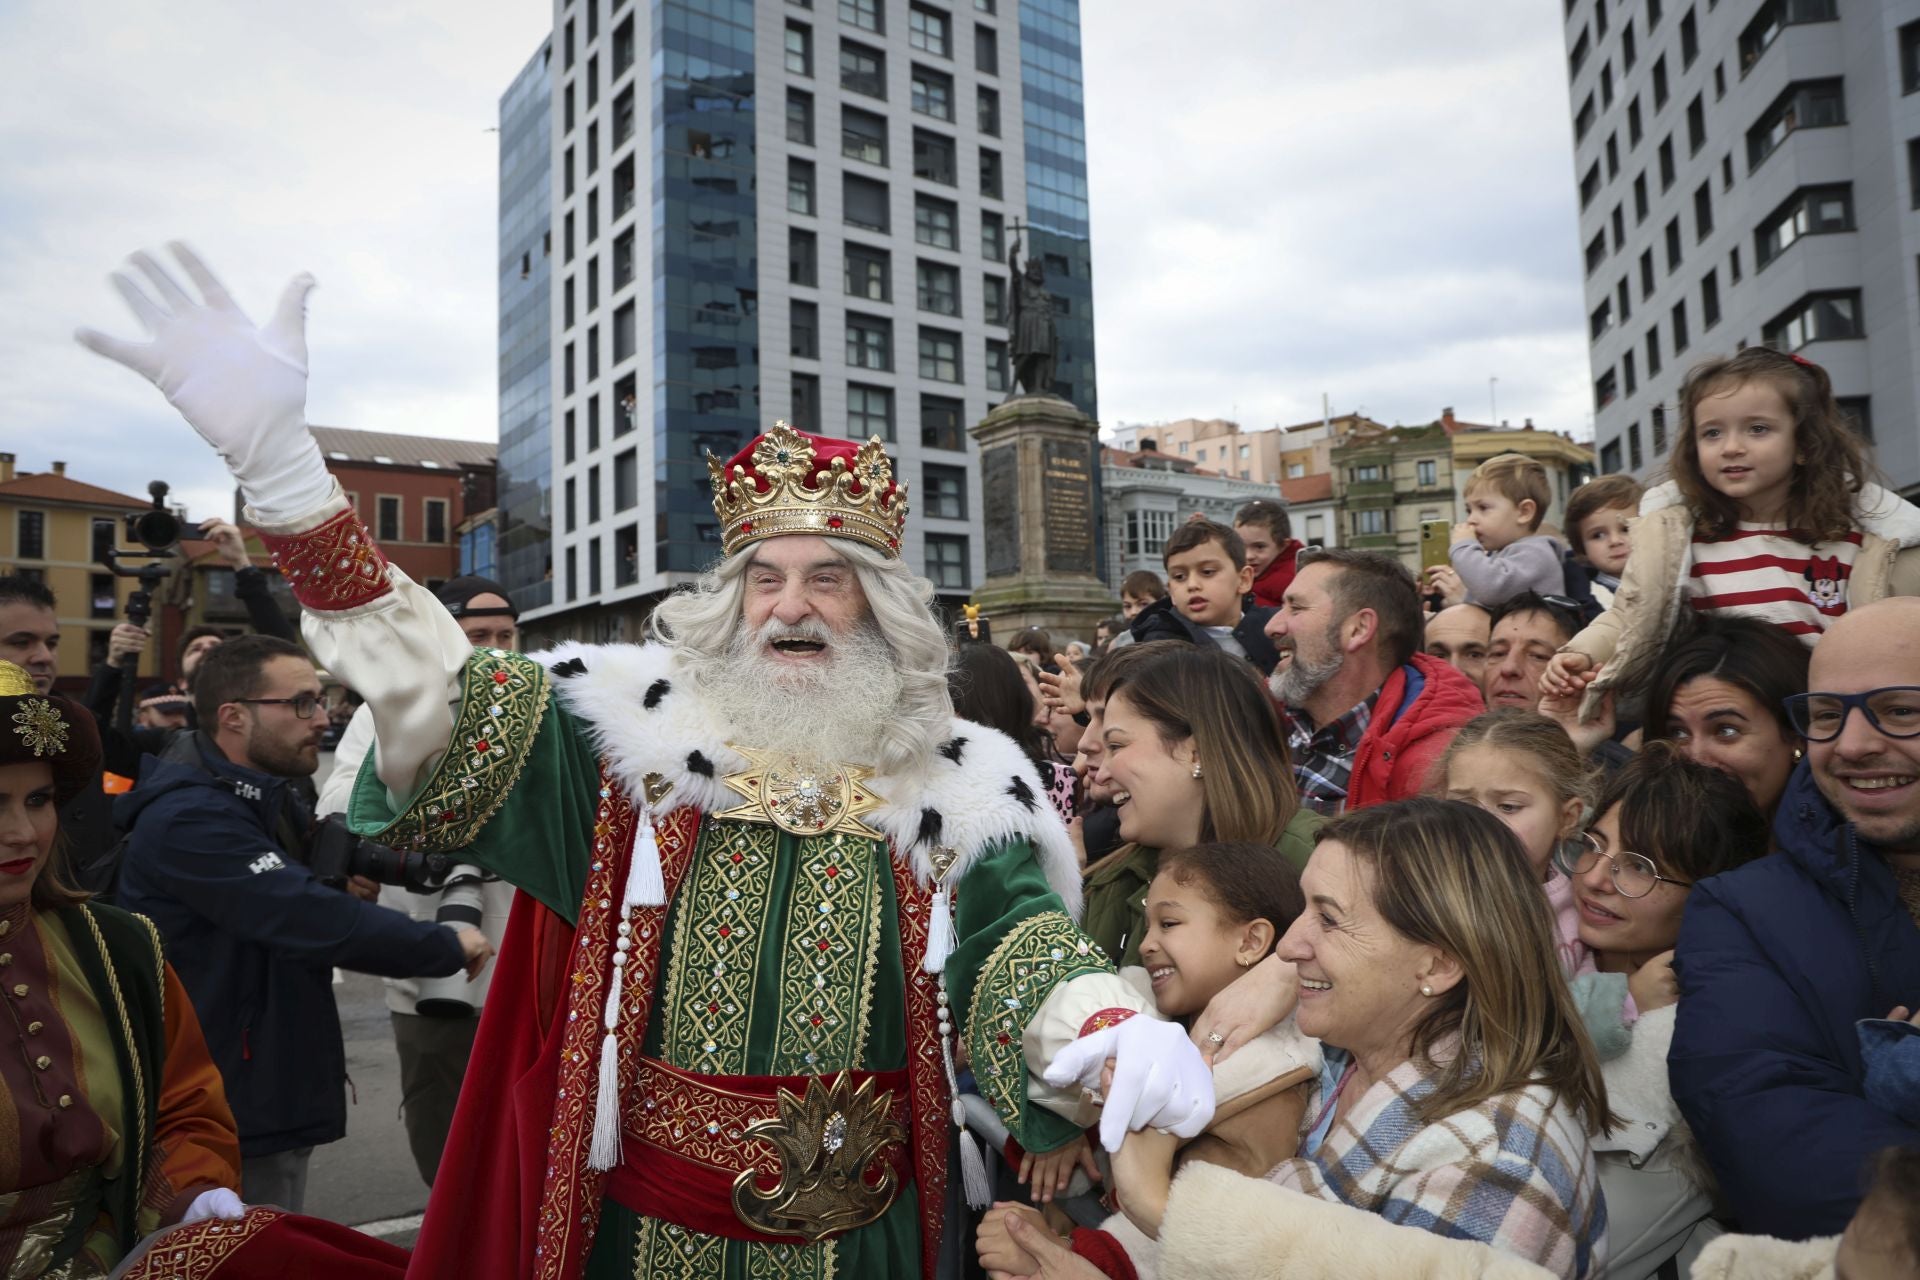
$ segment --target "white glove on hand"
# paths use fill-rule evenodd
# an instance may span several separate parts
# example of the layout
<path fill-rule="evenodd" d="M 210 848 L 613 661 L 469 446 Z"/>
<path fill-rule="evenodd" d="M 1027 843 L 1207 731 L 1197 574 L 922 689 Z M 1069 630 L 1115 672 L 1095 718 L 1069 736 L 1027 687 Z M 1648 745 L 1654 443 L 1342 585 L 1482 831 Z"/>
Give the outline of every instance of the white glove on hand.
<path fill-rule="evenodd" d="M 289 282 L 267 327 L 256 328 L 213 275 L 184 244 L 173 243 L 171 249 L 205 301 L 196 303 L 148 253 L 136 251 L 128 261 L 145 275 L 159 301 L 124 271 L 109 278 L 153 337 L 142 344 L 83 328 L 74 335 L 82 345 L 139 373 L 157 386 L 188 423 L 222 455 L 248 501 L 265 521 L 286 521 L 325 503 L 333 483 L 305 421 L 307 350 L 304 334 L 305 300 L 315 281 L 304 272 Z"/>
<path fill-rule="evenodd" d="M 1113 1079 L 1106 1093 L 1100 1125 L 1101 1143 L 1108 1152 L 1116 1154 L 1129 1131 L 1152 1126 L 1186 1139 L 1198 1136 L 1212 1119 L 1215 1108 L 1212 1072 L 1179 1024 L 1138 1016 L 1079 1038 L 1063 1047 L 1043 1073 L 1044 1081 L 1056 1088 L 1067 1088 L 1077 1082 L 1082 1088 L 1098 1089 L 1107 1059 L 1114 1059 Z"/>
<path fill-rule="evenodd" d="M 182 1223 L 189 1223 L 208 1218 L 237 1219 L 247 1213 L 247 1207 L 235 1192 L 223 1187 L 215 1187 L 199 1194 L 190 1204 L 182 1218 Z"/>

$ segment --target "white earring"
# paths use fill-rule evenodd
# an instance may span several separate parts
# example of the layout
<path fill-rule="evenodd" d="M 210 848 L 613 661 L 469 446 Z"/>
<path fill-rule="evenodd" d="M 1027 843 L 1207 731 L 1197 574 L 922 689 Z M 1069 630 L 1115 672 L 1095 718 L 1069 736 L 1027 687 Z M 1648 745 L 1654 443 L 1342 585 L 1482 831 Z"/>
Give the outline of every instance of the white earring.
<path fill-rule="evenodd" d="M 1431 997 L 1434 993 L 1430 985 L 1423 983 L 1420 988 L 1421 994 L 1426 997 Z"/>
<path fill-rule="evenodd" d="M 1200 764 L 1196 761 L 1193 767 L 1191 777 L 1197 780 L 1202 778 L 1202 769 Z"/>

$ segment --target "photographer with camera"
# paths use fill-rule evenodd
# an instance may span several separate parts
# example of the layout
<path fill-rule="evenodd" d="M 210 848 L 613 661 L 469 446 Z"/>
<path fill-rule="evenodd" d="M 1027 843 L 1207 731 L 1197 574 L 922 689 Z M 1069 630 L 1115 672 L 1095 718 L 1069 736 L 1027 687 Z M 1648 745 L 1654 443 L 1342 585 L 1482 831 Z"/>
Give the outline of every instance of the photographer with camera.
<path fill-rule="evenodd" d="M 296 644 L 257 634 L 227 641 L 205 656 L 194 680 L 200 731 L 181 734 L 161 757 L 144 760 L 138 787 L 118 801 L 115 817 L 130 832 L 120 879 L 120 903 L 153 919 L 196 1009 L 239 1125 L 244 1200 L 300 1210 L 312 1148 L 345 1135 L 345 1054 L 330 977 L 333 965 L 391 977 L 478 973 L 494 950 L 478 929 L 421 922 L 367 900 L 378 888 L 367 876 L 425 884 L 432 870 L 418 854 L 405 856 L 350 836 L 337 822 L 316 827 L 294 784 L 313 775 L 328 721 L 315 668 Z"/>
<path fill-rule="evenodd" d="M 412 1154 L 423 1182 L 433 1185 L 452 1120 L 493 970 L 490 962 L 475 981 L 465 985 L 454 979 L 387 979 L 385 986 L 400 1066 L 402 1113 Z M 393 884 L 382 889 L 380 901 L 419 920 L 476 924 L 491 937 L 502 937 L 512 905 L 514 887 L 469 865 L 456 865 L 438 890 L 422 894 Z M 462 576 L 447 581 L 434 592 L 474 647 L 518 651 L 517 611 L 502 585 L 484 577 Z M 335 750 L 334 768 L 320 794 L 316 812 L 345 814 L 356 779 L 375 741 L 372 714 L 363 705 L 348 723 Z"/>

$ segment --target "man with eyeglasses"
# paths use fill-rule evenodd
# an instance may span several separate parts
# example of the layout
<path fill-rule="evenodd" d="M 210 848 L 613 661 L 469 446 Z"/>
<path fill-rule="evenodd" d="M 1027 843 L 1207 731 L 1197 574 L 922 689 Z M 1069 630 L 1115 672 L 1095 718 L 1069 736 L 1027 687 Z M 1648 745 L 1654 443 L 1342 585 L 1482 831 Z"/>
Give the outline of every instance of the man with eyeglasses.
<path fill-rule="evenodd" d="M 1894 597 L 1853 611 L 1830 627 L 1812 653 L 1808 693 L 1787 698 L 1787 711 L 1808 746 L 1776 813 L 1774 854 L 1694 886 L 1679 937 L 1676 962 L 1682 994 L 1669 1064 L 1673 1094 L 1700 1141 L 1734 1215 L 1745 1229 L 1793 1239 L 1839 1234 L 1859 1206 L 1869 1159 L 1884 1148 L 1920 1146 L 1911 1103 L 1891 1096 L 1890 1055 L 1911 1050 L 1916 1029 L 1909 1021 L 1920 1000 L 1920 597 Z"/>
<path fill-rule="evenodd" d="M 199 731 L 180 735 L 163 757 L 146 759 L 138 787 L 120 800 L 116 818 L 130 833 L 121 873 L 120 902 L 154 921 L 199 1016 L 240 1129 L 244 1199 L 300 1210 L 312 1149 L 345 1136 L 345 1054 L 330 973 L 335 966 L 391 977 L 475 975 L 493 951 L 487 939 L 473 927 L 444 928 L 327 885 L 303 864 L 313 818 L 291 782 L 313 775 L 329 722 L 316 669 L 297 644 L 275 637 L 251 635 L 225 642 L 205 657 L 194 682 Z"/>

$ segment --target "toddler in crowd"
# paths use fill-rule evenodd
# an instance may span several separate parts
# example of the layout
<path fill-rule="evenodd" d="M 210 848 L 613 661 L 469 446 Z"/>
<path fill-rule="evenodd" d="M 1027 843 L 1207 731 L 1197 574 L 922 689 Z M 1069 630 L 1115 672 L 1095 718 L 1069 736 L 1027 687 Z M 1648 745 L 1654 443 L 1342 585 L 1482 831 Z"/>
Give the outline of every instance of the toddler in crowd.
<path fill-rule="evenodd" d="M 1140 950 L 1142 966 L 1123 969 L 1120 976 L 1152 1000 L 1153 1015 L 1189 1026 L 1234 979 L 1269 955 L 1305 907 L 1298 872 L 1270 846 L 1251 842 L 1216 842 L 1163 854 L 1147 895 L 1147 931 Z M 1215 1071 L 1216 1113 L 1207 1130 L 1182 1148 L 1178 1162 L 1203 1161 L 1259 1178 L 1294 1153 L 1321 1058 L 1318 1043 L 1300 1034 L 1290 1017 L 1218 1065 Z M 1097 1230 L 1081 1228 L 1071 1231 L 1071 1248 L 1114 1274 L 1116 1265 L 1142 1277 L 1151 1277 L 1157 1246 L 1117 1212 Z M 1016 1213 L 1051 1231 L 1054 1223 L 1029 1206 L 1001 1203 L 985 1216 L 976 1237 L 982 1267 L 1016 1275 L 1033 1275 L 1041 1268 L 1009 1235 L 1006 1218 Z M 1074 1039 L 1078 1027 L 1035 1025 L 1026 1034 Z M 1090 1104 L 1082 1120 L 1094 1124 L 1098 1113 Z"/>
<path fill-rule="evenodd" d="M 1874 1162 L 1870 1189 L 1841 1236 L 1792 1241 L 1757 1235 L 1726 1235 L 1707 1245 L 1691 1271 L 1692 1280 L 1909 1280 L 1920 1273 L 1920 1148 L 1887 1148 Z"/>
<path fill-rule="evenodd" d="M 1802 358 L 1757 347 L 1695 367 L 1681 389 L 1681 428 L 1669 463 L 1674 479 L 1650 491 L 1643 501 L 1619 600 L 1556 656 L 1542 681 L 1549 695 L 1566 697 L 1601 677 L 1589 697 L 1620 680 L 1634 684 L 1675 628 L 1681 603 L 1700 613 L 1754 618 L 1777 626 L 1812 646 L 1833 618 L 1887 595 L 1920 594 L 1920 510 L 1872 482 L 1867 448 L 1836 403 L 1826 371 Z"/>
<path fill-rule="evenodd" d="M 1578 487 L 1567 501 L 1565 524 L 1576 558 L 1590 571 L 1592 595 L 1601 610 L 1610 609 L 1630 552 L 1629 525 L 1637 514 L 1644 492 L 1640 484 L 1627 474 L 1600 476 Z"/>
<path fill-rule="evenodd" d="M 1454 528 L 1450 553 L 1451 565 L 1468 592 L 1467 600 L 1492 608 L 1525 591 L 1558 596 L 1566 590 L 1561 541 L 1538 532 L 1553 497 L 1546 469 L 1539 461 L 1511 452 L 1487 460 L 1472 472 L 1464 491 L 1469 517 Z"/>
<path fill-rule="evenodd" d="M 1162 547 L 1167 574 L 1167 596 L 1148 605 L 1132 618 L 1131 635 L 1136 642 L 1171 639 L 1217 648 L 1249 662 L 1269 676 L 1277 662 L 1277 651 L 1263 629 L 1275 610 L 1244 605 L 1252 577 L 1244 542 L 1233 529 L 1213 521 L 1195 518 L 1179 526 Z"/>

